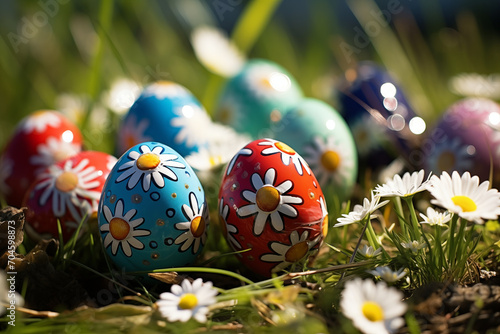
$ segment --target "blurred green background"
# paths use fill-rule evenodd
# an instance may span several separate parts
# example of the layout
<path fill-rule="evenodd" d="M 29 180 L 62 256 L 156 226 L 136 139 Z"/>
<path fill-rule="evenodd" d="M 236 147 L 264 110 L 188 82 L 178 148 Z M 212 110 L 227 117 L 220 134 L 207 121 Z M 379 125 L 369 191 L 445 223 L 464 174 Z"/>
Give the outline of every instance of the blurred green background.
<path fill-rule="evenodd" d="M 87 147 L 112 152 L 114 132 L 120 116 L 109 112 L 105 99 L 116 79 L 129 78 L 141 86 L 158 79 L 172 80 L 185 86 L 197 96 L 210 112 L 224 79 L 212 74 L 199 63 L 194 54 L 189 37 L 193 29 L 201 25 L 218 26 L 232 36 L 238 25 L 243 25 L 242 15 L 247 14 L 246 29 L 235 37 L 237 45 L 243 48 L 249 58 L 267 58 L 283 66 L 295 76 L 307 96 L 320 98 L 336 106 L 335 88 L 347 69 L 355 65 L 356 61 L 371 59 L 385 66 L 396 76 L 418 114 L 431 122 L 451 103 L 461 97 L 449 90 L 449 78 L 461 73 L 477 73 L 488 75 L 500 72 L 500 40 L 500 3 L 486 0 L 438 1 L 391 0 L 387 1 L 357 0 L 328 1 L 272 0 L 234 0 L 104 1 L 100 2 L 57 0 L 26 1 L 2 0 L 0 7 L 0 147 L 4 146 L 17 122 L 24 116 L 37 109 L 55 109 L 63 105 L 81 110 L 75 119 L 82 124 Z M 359 34 L 364 29 L 372 29 L 371 39 L 364 44 Z M 88 121 L 86 114 L 90 109 L 92 114 L 105 113 L 102 121 L 97 115 L 94 123 Z M 353 48 L 346 54 L 346 44 Z M 70 93 L 71 101 L 63 100 Z"/>

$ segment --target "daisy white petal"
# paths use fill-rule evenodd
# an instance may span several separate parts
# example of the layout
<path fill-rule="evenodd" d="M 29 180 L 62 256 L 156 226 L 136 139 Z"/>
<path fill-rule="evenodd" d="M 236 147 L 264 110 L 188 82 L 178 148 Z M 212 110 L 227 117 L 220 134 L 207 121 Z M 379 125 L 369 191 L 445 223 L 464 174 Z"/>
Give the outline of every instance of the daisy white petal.
<path fill-rule="evenodd" d="M 382 185 L 379 185 L 374 189 L 378 196 L 383 197 L 411 197 L 417 193 L 425 190 L 429 182 L 429 176 L 424 182 L 424 170 L 420 170 L 419 172 L 415 172 L 411 174 L 407 172 L 403 176 L 395 175 L 393 178 Z"/>
<path fill-rule="evenodd" d="M 446 226 L 447 223 L 451 220 L 452 216 L 453 215 L 449 212 L 439 212 L 435 210 L 431 207 L 427 207 L 427 215 L 420 213 L 420 215 L 424 220 L 419 223 L 425 224 L 442 226 Z"/>
<path fill-rule="evenodd" d="M 370 273 L 375 276 L 379 277 L 385 281 L 389 283 L 392 283 L 398 281 L 405 276 L 406 276 L 406 271 L 405 273 L 404 268 L 400 268 L 399 270 L 395 271 L 386 266 L 382 266 L 378 267 L 373 270 L 367 271 Z"/>

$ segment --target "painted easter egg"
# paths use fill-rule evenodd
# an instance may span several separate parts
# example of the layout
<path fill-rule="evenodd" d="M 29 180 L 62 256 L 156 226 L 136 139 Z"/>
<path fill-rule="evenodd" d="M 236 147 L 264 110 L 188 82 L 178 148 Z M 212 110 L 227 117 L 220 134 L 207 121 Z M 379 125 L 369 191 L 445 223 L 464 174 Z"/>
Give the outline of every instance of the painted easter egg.
<path fill-rule="evenodd" d="M 48 110 L 39 110 L 25 117 L 19 124 L 4 149 L 0 162 L 0 190 L 8 205 L 20 207 L 28 187 L 33 183 L 39 173 L 49 166 L 76 154 L 82 150 L 82 135 L 78 128 L 59 112 Z"/>
<path fill-rule="evenodd" d="M 229 245 L 236 251 L 251 249 L 238 255 L 241 262 L 254 272 L 263 276 L 267 276 L 284 269 L 305 259 L 310 252 L 318 249 L 328 230 L 328 221 L 326 205 L 322 191 L 314 175 L 303 158 L 285 143 L 271 139 L 259 139 L 248 144 L 235 155 L 226 168 L 219 194 L 219 207 L 220 221 Z"/>
<path fill-rule="evenodd" d="M 207 145 L 207 135 L 205 131 L 206 126 L 211 120 L 203 107 L 190 91 L 181 85 L 168 81 L 161 81 L 150 84 L 146 87 L 127 113 L 122 121 L 118 132 L 117 149 L 119 155 L 138 143 L 149 141 L 157 141 L 169 146 L 184 156 L 196 152 Z"/>
<path fill-rule="evenodd" d="M 420 163 L 429 171 L 439 175 L 442 171 L 452 172 L 457 170 L 460 174 L 468 170 L 473 175 L 479 176 L 481 180 L 489 179 L 490 168 L 493 166 L 494 184 L 500 184 L 500 127 L 500 105 L 491 100 L 483 98 L 466 98 L 455 103 L 446 110 L 434 128 L 424 142 L 420 150 L 416 151 L 410 156 L 415 164 Z"/>
<path fill-rule="evenodd" d="M 47 167 L 38 177 L 28 190 L 23 205 L 27 207 L 26 221 L 39 235 L 58 238 L 58 232 L 57 219 L 60 222 L 64 239 L 68 240 L 77 229 L 80 223 L 97 214 L 98 202 L 106 179 L 117 160 L 114 156 L 99 151 L 83 151 L 78 154 Z"/>
<path fill-rule="evenodd" d="M 279 120 L 285 112 L 302 98 L 303 94 L 295 79 L 284 69 L 278 65 L 266 60 L 249 60 L 239 73 L 228 81 L 220 96 L 215 112 L 215 119 L 220 122 L 231 126 L 240 133 L 246 133 L 255 138 L 260 138 L 269 134 L 270 122 Z"/>
<path fill-rule="evenodd" d="M 388 165 L 395 157 L 402 155 L 406 157 L 417 144 L 417 137 L 425 128 L 425 123 L 421 118 L 417 117 L 407 100 L 402 90 L 389 73 L 371 62 L 361 62 L 357 68 L 349 71 L 349 80 L 344 81 L 339 90 L 339 99 L 341 112 L 350 127 L 354 137 L 360 160 L 360 165 L 368 165 L 372 168 Z"/>
<path fill-rule="evenodd" d="M 326 103 L 316 99 L 307 98 L 300 101 L 297 105 L 287 112 L 281 120 L 273 125 L 274 138 L 290 145 L 304 158 L 311 168 L 325 194 L 339 197 L 342 201 L 351 194 L 356 181 L 358 166 L 357 153 L 352 134 L 344 119 L 336 110 Z"/>
<path fill-rule="evenodd" d="M 146 271 L 161 268 L 182 266 L 193 263 L 202 250 L 206 240 L 208 225 L 208 211 L 203 188 L 194 171 L 176 151 L 166 145 L 156 142 L 144 142 L 130 148 L 118 161 L 107 180 L 101 196 L 98 220 L 103 245 L 108 255 L 117 266 L 128 271 Z"/>

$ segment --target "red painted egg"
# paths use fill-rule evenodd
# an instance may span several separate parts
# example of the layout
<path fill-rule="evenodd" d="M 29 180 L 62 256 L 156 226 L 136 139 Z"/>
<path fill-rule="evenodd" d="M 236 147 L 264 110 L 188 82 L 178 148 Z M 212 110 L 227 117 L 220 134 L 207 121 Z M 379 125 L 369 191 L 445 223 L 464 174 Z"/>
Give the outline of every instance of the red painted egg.
<path fill-rule="evenodd" d="M 222 182 L 219 194 L 219 211 L 221 224 L 225 232 L 227 241 L 235 251 L 251 249 L 238 255 L 242 263 L 258 274 L 269 277 L 274 272 L 278 272 L 304 260 L 311 251 L 317 250 L 328 231 L 328 215 L 322 191 L 314 175 L 304 159 L 285 143 L 270 139 L 260 139 L 249 143 L 236 154 L 227 167 Z"/>
<path fill-rule="evenodd" d="M 0 163 L 0 190 L 6 201 L 10 205 L 19 207 L 29 186 L 35 181 L 36 175 L 52 164 L 65 159 L 78 153 L 82 150 L 82 135 L 76 126 L 60 113 L 55 111 L 41 110 L 33 113 L 24 118 L 16 128 L 14 134 L 6 146 L 2 155 Z"/>
<path fill-rule="evenodd" d="M 36 232 L 43 236 L 47 235 L 58 238 L 57 218 L 60 220 L 64 239 L 67 240 L 75 231 L 82 220 L 97 214 L 98 203 L 106 179 L 117 160 L 116 158 L 106 153 L 94 151 L 85 151 L 48 167 L 42 172 L 27 192 L 24 204 L 28 209 L 26 221 Z"/>

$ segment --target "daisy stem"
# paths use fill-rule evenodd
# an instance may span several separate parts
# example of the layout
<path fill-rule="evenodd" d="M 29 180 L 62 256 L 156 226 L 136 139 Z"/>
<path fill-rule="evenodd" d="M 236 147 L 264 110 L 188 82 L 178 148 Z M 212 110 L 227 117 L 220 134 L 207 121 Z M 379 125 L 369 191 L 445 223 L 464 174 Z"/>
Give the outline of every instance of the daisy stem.
<path fill-rule="evenodd" d="M 369 219 L 366 225 L 367 225 L 367 230 L 368 230 L 367 234 L 367 238 L 369 242 L 370 246 L 372 246 L 375 250 L 379 248 L 380 246 L 380 245 L 377 240 L 378 239 L 376 235 L 370 220 Z"/>
<path fill-rule="evenodd" d="M 449 231 L 449 239 L 447 245 L 448 249 L 448 265 L 450 266 L 454 262 L 455 256 L 455 232 L 457 224 L 458 218 L 459 218 L 457 214 L 454 214 L 451 221 Z"/>
<path fill-rule="evenodd" d="M 394 203 L 396 214 L 397 214 L 400 225 L 401 230 L 403 235 L 407 235 L 406 224 L 404 220 L 404 216 L 402 206 L 400 197 L 394 197 L 393 201 Z"/>
<path fill-rule="evenodd" d="M 467 220 L 463 219 L 460 219 L 459 231 L 457 235 L 456 242 L 456 251 L 455 253 L 457 257 L 457 264 L 460 265 L 464 256 L 463 251 L 464 253 L 464 242 L 466 243 L 465 246 L 465 254 L 466 254 L 467 245 L 469 240 L 464 241 L 464 237 L 465 229 L 467 224 Z"/>
<path fill-rule="evenodd" d="M 415 240 L 419 241 L 420 237 L 420 232 L 418 224 L 418 219 L 415 210 L 413 202 L 412 197 L 406 197 L 405 200 L 409 208 L 411 217 L 410 220 L 412 225 L 413 231 L 414 234 L 412 239 Z"/>
<path fill-rule="evenodd" d="M 437 225 L 436 224 L 435 233 L 435 243 L 434 247 L 436 248 L 438 263 L 438 267 L 441 271 L 442 270 L 444 257 L 443 247 L 441 243 L 441 232 L 442 234 L 441 226 Z"/>

